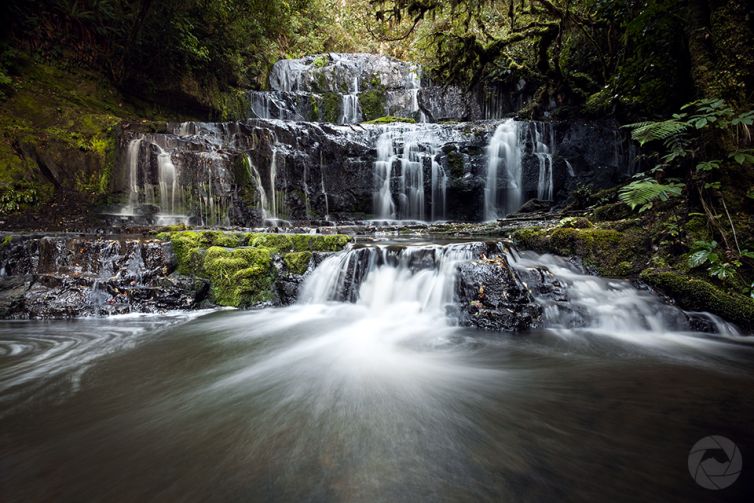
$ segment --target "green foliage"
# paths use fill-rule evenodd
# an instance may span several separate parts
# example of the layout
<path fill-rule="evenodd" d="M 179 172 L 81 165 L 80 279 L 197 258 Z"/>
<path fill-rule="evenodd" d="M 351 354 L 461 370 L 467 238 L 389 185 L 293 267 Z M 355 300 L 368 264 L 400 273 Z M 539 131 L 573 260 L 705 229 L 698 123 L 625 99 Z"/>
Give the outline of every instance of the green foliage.
<path fill-rule="evenodd" d="M 737 273 L 742 264 L 741 260 L 737 259 L 730 259 L 720 252 L 717 241 L 706 241 L 700 240 L 694 242 L 691 253 L 688 259 L 688 264 L 692 269 L 707 265 L 707 270 L 710 276 L 722 280 L 732 279 Z M 743 258 L 754 258 L 754 253 L 747 250 L 742 250 L 739 255 Z"/>
<path fill-rule="evenodd" d="M 0 195 L 0 215 L 3 215 L 16 212 L 37 202 L 39 196 L 38 191 L 34 188 L 28 188 L 21 190 L 10 187 L 3 191 Z"/>
<path fill-rule="evenodd" d="M 662 184 L 652 179 L 645 180 L 637 180 L 621 188 L 619 192 L 619 198 L 633 210 L 638 207 L 640 213 L 652 208 L 655 201 L 666 201 L 672 197 L 676 197 L 682 194 L 683 184 L 677 183 Z"/>
<path fill-rule="evenodd" d="M 415 119 L 410 117 L 388 116 L 385 116 L 375 119 L 363 122 L 366 124 L 377 124 L 400 123 L 416 123 Z"/>
<path fill-rule="evenodd" d="M 631 129 L 631 137 L 642 145 L 654 141 L 666 140 L 674 137 L 684 132 L 690 125 L 686 122 L 681 120 L 683 116 L 676 114 L 673 118 L 662 121 L 648 121 L 637 123 L 629 124 L 623 127 Z"/>

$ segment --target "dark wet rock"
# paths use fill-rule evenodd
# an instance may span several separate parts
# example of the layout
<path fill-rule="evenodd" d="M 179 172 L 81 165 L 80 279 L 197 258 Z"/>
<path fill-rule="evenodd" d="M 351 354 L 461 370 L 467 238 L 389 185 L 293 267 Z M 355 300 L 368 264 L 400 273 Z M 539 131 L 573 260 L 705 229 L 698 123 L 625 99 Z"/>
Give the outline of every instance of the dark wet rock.
<path fill-rule="evenodd" d="M 459 323 L 463 326 L 472 326 L 494 331 L 516 332 L 528 329 L 537 324 L 542 314 L 541 308 L 535 301 L 528 289 L 520 280 L 515 271 L 511 269 L 505 257 L 500 255 L 491 258 L 484 258 L 459 264 L 455 288 L 457 301 Z"/>
<path fill-rule="evenodd" d="M 157 223 L 161 213 L 176 213 L 195 224 L 257 226 L 264 225 L 262 209 L 266 200 L 267 218 L 276 217 L 281 221 L 321 221 L 326 220 L 355 221 L 373 218 L 375 193 L 377 185 L 374 164 L 377 158 L 376 141 L 386 131 L 397 131 L 396 152 L 403 152 L 408 137 L 420 161 L 424 186 L 424 219 L 432 217 L 432 168 L 439 166 L 446 180 L 444 220 L 479 221 L 485 219 L 484 196 L 487 167 L 486 148 L 497 124 L 492 122 L 414 125 L 361 125 L 339 126 L 325 124 L 253 119 L 239 122 L 170 124 L 165 133 L 141 132 L 126 128 L 119 141 L 117 166 L 113 174 L 113 192 L 122 195 L 123 204 L 129 199 L 131 179 L 136 178 L 138 185 L 138 204 L 133 209 L 133 216 L 123 217 L 120 208 L 114 208 L 111 219 L 118 221 L 128 218 L 147 225 Z M 523 149 L 522 159 L 524 200 L 537 198 L 541 158 L 532 151 L 536 136 L 551 142 L 553 193 L 557 205 L 563 205 L 571 192 L 585 184 L 594 190 L 613 185 L 631 173 L 630 155 L 616 124 L 609 122 L 576 122 L 524 123 L 520 126 Z M 176 191 L 168 194 L 174 208 L 162 208 L 156 213 L 155 201 L 160 198 L 160 163 L 165 161 L 167 152 L 176 174 Z M 394 201 L 400 202 L 402 163 L 397 157 L 391 171 L 391 189 Z M 131 141 L 142 138 L 134 150 Z M 136 173 L 130 172 L 135 161 Z"/>
<path fill-rule="evenodd" d="M 553 202 L 544 200 L 536 199 L 532 199 L 523 204 L 523 205 L 513 216 L 520 214 L 525 214 L 546 212 L 552 209 L 553 205 Z"/>
<path fill-rule="evenodd" d="M 451 120 L 460 121 L 479 119 L 484 118 L 479 103 L 472 94 L 458 87 L 452 86 L 430 86 L 421 88 L 418 94 L 419 106 L 426 115 L 427 119 L 432 122 L 438 122 Z"/>
<path fill-rule="evenodd" d="M 174 274 L 175 258 L 170 244 L 159 240 L 70 236 L 16 237 L 0 250 L 0 318 L 65 318 L 119 314 L 134 312 L 157 312 L 197 308 L 207 298 L 208 288 L 207 282 Z"/>

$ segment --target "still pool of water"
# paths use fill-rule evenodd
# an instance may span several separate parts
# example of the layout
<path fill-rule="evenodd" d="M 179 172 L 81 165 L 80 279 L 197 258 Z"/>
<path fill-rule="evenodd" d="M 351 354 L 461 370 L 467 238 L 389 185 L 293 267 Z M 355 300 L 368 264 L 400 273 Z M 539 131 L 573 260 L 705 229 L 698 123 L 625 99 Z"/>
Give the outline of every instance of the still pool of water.
<path fill-rule="evenodd" d="M 513 336 L 452 327 L 404 302 L 377 311 L 362 304 L 326 303 L 245 312 L 229 311 L 190 316 L 123 317 L 63 322 L 0 322 L 0 492 L 3 501 L 635 501 L 732 501 L 752 494 L 752 477 L 745 476 L 754 460 L 753 346 L 748 342 L 682 333 L 657 334 L 657 341 L 587 330 L 545 330 Z M 735 441 L 743 453 L 744 474 L 730 489 L 714 492 L 697 487 L 687 471 L 688 450 L 702 436 L 721 434 Z"/>

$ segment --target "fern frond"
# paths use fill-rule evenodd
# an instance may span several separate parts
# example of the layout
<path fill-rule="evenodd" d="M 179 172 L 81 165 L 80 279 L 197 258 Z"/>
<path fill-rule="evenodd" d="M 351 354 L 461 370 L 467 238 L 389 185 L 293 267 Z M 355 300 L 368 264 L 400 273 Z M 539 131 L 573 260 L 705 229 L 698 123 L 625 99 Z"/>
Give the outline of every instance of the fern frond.
<path fill-rule="evenodd" d="M 689 128 L 689 123 L 675 119 L 669 119 L 664 121 L 651 121 L 634 123 L 624 126 L 632 130 L 632 138 L 642 144 L 654 141 L 663 140 L 679 135 Z"/>
<path fill-rule="evenodd" d="M 619 197 L 621 201 L 630 206 L 632 210 L 640 207 L 639 211 L 641 212 L 652 207 L 653 202 L 656 200 L 666 201 L 670 198 L 681 194 L 684 185 L 679 183 L 661 184 L 655 180 L 641 180 L 633 182 L 621 188 L 619 192 Z"/>

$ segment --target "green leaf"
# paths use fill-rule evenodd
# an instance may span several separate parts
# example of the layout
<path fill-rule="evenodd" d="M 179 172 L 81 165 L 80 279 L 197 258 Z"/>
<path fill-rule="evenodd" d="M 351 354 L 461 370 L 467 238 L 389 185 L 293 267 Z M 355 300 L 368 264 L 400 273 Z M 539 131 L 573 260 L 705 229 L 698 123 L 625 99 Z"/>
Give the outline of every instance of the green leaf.
<path fill-rule="evenodd" d="M 706 250 L 700 250 L 690 255 L 688 259 L 688 263 L 689 267 L 694 268 L 698 267 L 702 265 L 707 262 L 710 252 Z"/>
<path fill-rule="evenodd" d="M 704 186 L 705 189 L 712 189 L 719 190 L 721 187 L 721 183 L 719 182 L 711 182 L 709 183 L 705 183 Z"/>
<path fill-rule="evenodd" d="M 744 250 L 742 250 L 741 253 L 740 253 L 742 257 L 746 257 L 749 258 L 754 259 L 754 251 Z"/>
<path fill-rule="evenodd" d="M 640 213 L 652 207 L 653 201 L 660 200 L 665 201 L 672 197 L 680 196 L 684 186 L 685 185 L 678 183 L 661 184 L 655 180 L 641 180 L 633 182 L 621 188 L 619 192 L 619 198 L 632 209 L 640 208 Z"/>
<path fill-rule="evenodd" d="M 711 160 L 709 161 L 704 161 L 696 165 L 696 171 L 707 172 L 719 169 L 721 161 L 719 160 Z"/>

